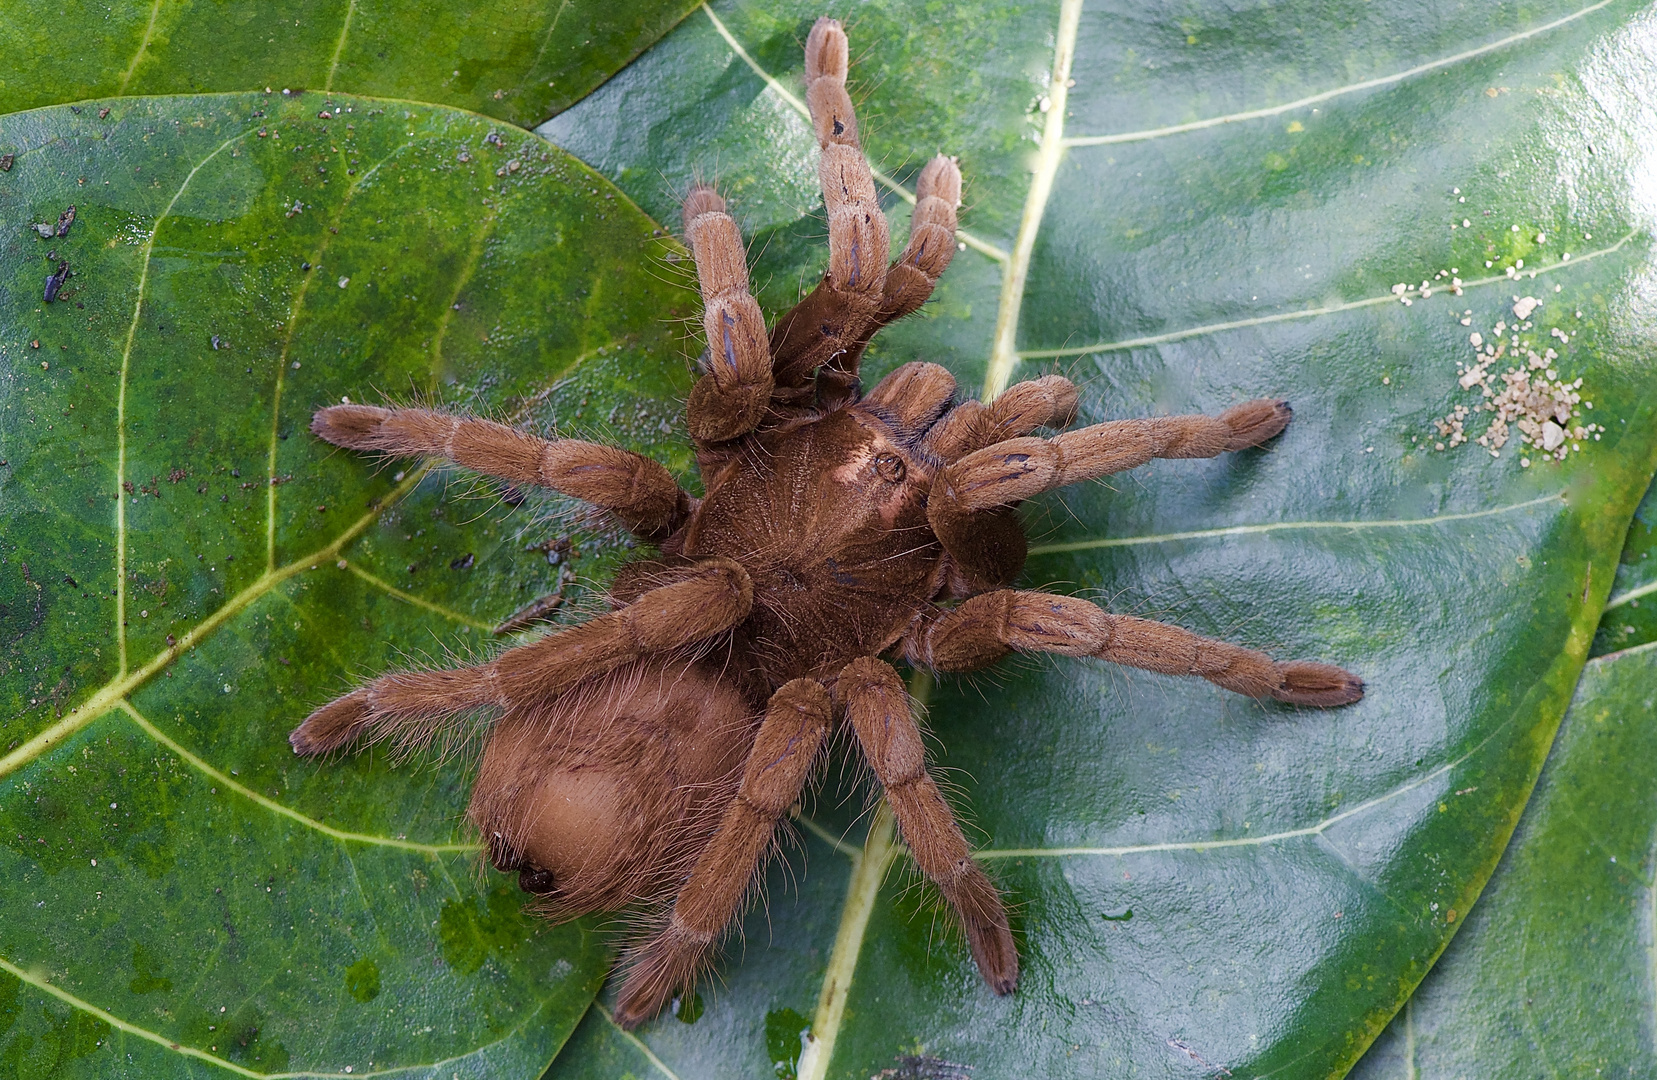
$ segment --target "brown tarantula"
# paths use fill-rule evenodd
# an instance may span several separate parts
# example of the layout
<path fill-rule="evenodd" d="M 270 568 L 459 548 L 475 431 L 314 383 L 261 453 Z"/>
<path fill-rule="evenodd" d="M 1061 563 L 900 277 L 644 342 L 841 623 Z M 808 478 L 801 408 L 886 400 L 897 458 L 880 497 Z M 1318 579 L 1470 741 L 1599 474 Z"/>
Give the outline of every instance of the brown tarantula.
<path fill-rule="evenodd" d="M 1009 589 L 1027 554 L 1016 504 L 1048 490 L 1166 458 L 1204 458 L 1263 444 L 1292 418 L 1285 401 L 1253 400 L 1219 414 L 1107 422 L 1043 439 L 1030 433 L 1072 422 L 1077 391 L 1057 375 L 1017 384 L 992 402 L 957 401 L 954 378 L 939 365 L 910 362 L 861 395 L 858 362 L 876 330 L 920 307 L 951 260 L 962 178 L 953 159 L 937 156 L 920 173 L 908 247 L 887 267 L 888 233 L 845 86 L 848 40 L 837 21 L 819 19 L 805 44 L 809 108 L 819 141 L 831 260 L 822 282 L 768 333 L 749 289 L 743 242 L 719 195 L 699 186 L 683 200 L 684 227 L 699 276 L 709 350 L 686 410 L 706 496 L 692 499 L 659 463 L 623 449 L 572 440 L 546 440 L 498 423 L 418 409 L 339 404 L 317 412 L 312 431 L 339 446 L 394 455 L 430 455 L 518 485 L 536 484 L 597 505 L 661 551 L 623 567 L 610 592 L 612 611 L 472 667 L 390 673 L 315 711 L 290 737 L 297 753 L 319 755 L 363 738 L 421 746 L 461 715 L 494 712 L 468 811 L 499 870 L 514 871 L 541 911 L 562 917 L 672 897 L 671 911 L 630 954 L 614 1017 L 629 1028 L 654 1015 L 676 991 L 687 990 L 744 901 L 780 819 L 801 795 L 832 726 L 844 717 L 881 786 L 916 862 L 956 911 L 983 979 L 1000 995 L 1014 990 L 1019 964 L 1005 909 L 931 776 L 906 689 L 885 655 L 937 672 L 973 671 L 1017 650 L 1094 657 L 1163 673 L 1200 676 L 1237 693 L 1311 706 L 1342 706 L 1363 696 L 1360 679 L 1326 663 L 1286 662 L 1163 624 L 1109 613 L 1082 599 Z"/>

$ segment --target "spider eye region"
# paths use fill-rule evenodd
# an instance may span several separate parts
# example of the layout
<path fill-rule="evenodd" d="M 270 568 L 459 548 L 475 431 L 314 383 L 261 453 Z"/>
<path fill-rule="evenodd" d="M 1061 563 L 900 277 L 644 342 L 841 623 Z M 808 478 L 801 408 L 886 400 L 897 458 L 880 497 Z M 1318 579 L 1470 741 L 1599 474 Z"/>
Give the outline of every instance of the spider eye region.
<path fill-rule="evenodd" d="M 875 456 L 873 460 L 873 465 L 878 475 L 887 481 L 895 483 L 900 482 L 906 477 L 906 466 L 902 458 L 890 453 L 882 453 Z"/>

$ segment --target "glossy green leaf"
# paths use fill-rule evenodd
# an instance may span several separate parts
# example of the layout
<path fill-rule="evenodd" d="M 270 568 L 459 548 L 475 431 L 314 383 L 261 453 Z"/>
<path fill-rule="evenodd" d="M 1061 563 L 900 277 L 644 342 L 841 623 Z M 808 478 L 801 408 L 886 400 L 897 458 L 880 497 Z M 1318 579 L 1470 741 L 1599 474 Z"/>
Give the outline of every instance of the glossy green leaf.
<path fill-rule="evenodd" d="M 15 157 L 0 179 L 0 874 L 5 880 L 0 946 L 0 1071 L 21 1076 L 305 1075 L 532 1076 L 542 1070 L 585 1011 L 611 960 L 606 942 L 588 925 L 552 927 L 523 915 L 515 881 L 482 870 L 462 819 L 470 779 L 465 766 L 394 765 L 377 753 L 317 764 L 294 757 L 285 736 L 309 711 L 367 672 L 494 647 L 487 628 L 573 573 L 564 595 L 578 609 L 588 580 L 626 552 L 618 536 L 584 527 L 566 502 L 532 502 L 517 512 L 445 476 L 332 451 L 307 433 L 313 409 L 342 399 L 419 398 L 617 439 L 685 470 L 690 459 L 673 421 L 691 376 L 677 328 L 693 298 L 664 274 L 655 225 L 601 178 L 527 131 L 500 138 L 487 119 L 447 109 L 342 96 L 328 121 L 311 104 L 250 94 L 98 101 L 0 117 L 0 140 Z M 55 302 L 43 303 L 43 281 L 63 261 L 71 270 Z M 544 541 L 570 535 L 570 561 L 550 566 Z M 66 237 L 37 235 L 74 204 Z"/>
<path fill-rule="evenodd" d="M 273 3 L 229 4 L 211 0 L 96 3 L 82 1 L 10 0 L 0 24 L 0 113 L 102 96 L 283 89 L 368 94 L 462 107 L 525 126 L 541 122 L 590 92 L 681 20 L 691 7 L 682 0 L 509 0 L 505 3 L 432 5 L 401 0 L 279 0 Z"/>
<path fill-rule="evenodd" d="M 1405 5 L 935 5 L 892 2 L 836 8 L 851 26 L 861 127 L 884 180 L 895 237 L 904 235 L 904 185 L 937 149 L 959 154 L 966 180 L 965 243 L 931 307 L 876 342 L 871 373 L 917 357 L 948 363 L 969 389 L 1059 369 L 1082 384 L 1083 420 L 1218 408 L 1263 393 L 1289 397 L 1297 420 L 1268 450 L 1207 462 L 1168 462 L 1029 508 L 1036 545 L 1023 580 L 1287 655 L 1339 661 L 1370 681 L 1365 702 L 1333 714 L 1254 704 L 1208 686 L 1068 660 L 1031 660 L 930 690 L 936 755 L 1014 907 L 1026 972 L 1012 998 L 989 995 L 931 891 L 918 887 L 883 818 L 842 855 L 810 846 L 771 872 L 766 906 L 748 918 L 693 1026 L 667 1016 L 625 1037 L 595 1008 L 551 1077 L 768 1075 L 767 1014 L 790 1008 L 813 1021 L 799 1076 L 843 1078 L 962 1065 L 978 1076 L 1331 1076 L 1345 1072 L 1404 1002 L 1467 914 L 1517 823 L 1584 662 L 1631 515 L 1657 464 L 1657 314 L 1650 301 L 1654 22 L 1621 6 Z M 824 264 L 811 135 L 800 109 L 800 41 L 823 5 L 720 3 L 694 16 L 599 91 L 540 129 L 607 175 L 661 220 L 691 176 L 717 176 L 751 235 L 762 302 L 773 313 L 794 300 Z M 1438 450 L 1433 420 L 1482 398 L 1457 384 L 1474 331 L 1493 341 L 1526 295 L 1542 300 L 1523 335 L 1582 388 L 1604 433 L 1558 463 L 1510 443 L 1496 455 L 1475 443 Z M 832 797 L 811 810 L 832 838 L 847 830 Z M 819 910 L 825 873 L 841 893 L 833 914 Z"/>
<path fill-rule="evenodd" d="M 1657 819 L 1657 645 L 1648 644 L 1595 659 L 1588 664 L 1530 804 L 1495 874 L 1462 930 L 1401 1013 L 1351 1075 L 1358 1080 L 1406 1080 L 1509 1075 L 1640 1077 L 1657 1073 L 1657 1002 L 1650 944 Z"/>
<path fill-rule="evenodd" d="M 1593 655 L 1603 655 L 1657 640 L 1657 484 L 1648 490 L 1637 510 L 1627 538 L 1611 593 L 1592 648 Z"/>

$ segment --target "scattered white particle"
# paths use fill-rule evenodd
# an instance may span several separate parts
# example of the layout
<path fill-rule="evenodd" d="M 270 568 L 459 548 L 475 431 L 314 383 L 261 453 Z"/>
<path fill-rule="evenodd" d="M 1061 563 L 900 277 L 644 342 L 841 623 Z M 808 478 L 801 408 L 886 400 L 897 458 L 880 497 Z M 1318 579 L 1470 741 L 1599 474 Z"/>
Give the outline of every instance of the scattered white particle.
<path fill-rule="evenodd" d="M 1459 187 L 1453 187 L 1452 194 L 1461 195 Z"/>
<path fill-rule="evenodd" d="M 1580 319 L 1583 313 L 1579 310 L 1575 312 L 1575 317 Z"/>
<path fill-rule="evenodd" d="M 1476 348 L 1480 347 L 1483 343 L 1483 336 L 1478 332 L 1474 332 L 1470 334 L 1469 341 L 1472 346 Z M 1470 320 L 1464 320 L 1462 324 L 1466 325 Z"/>
<path fill-rule="evenodd" d="M 965 242 L 958 242 L 958 250 L 965 251 L 967 246 Z"/>
<path fill-rule="evenodd" d="M 1546 242 L 1546 234 L 1538 232 L 1536 239 L 1536 242 L 1540 244 Z"/>
<path fill-rule="evenodd" d="M 1383 385 L 1390 385 L 1390 376 L 1383 376 L 1382 381 Z"/>
<path fill-rule="evenodd" d="M 337 283 L 339 288 L 345 289 L 349 283 L 350 278 L 343 276 L 339 278 Z"/>
<path fill-rule="evenodd" d="M 1485 268 L 1490 268 L 1493 266 L 1493 262 L 1487 259 L 1484 264 Z"/>
<path fill-rule="evenodd" d="M 1524 265 L 1524 260 L 1521 258 L 1516 260 L 1515 265 L 1517 269 L 1523 269 Z"/>
<path fill-rule="evenodd" d="M 1469 219 L 1464 218 L 1461 224 L 1463 228 L 1470 228 L 1471 223 Z"/>
<path fill-rule="evenodd" d="M 1567 252 L 1562 254 L 1562 261 L 1567 261 L 1571 258 L 1570 253 Z"/>
<path fill-rule="evenodd" d="M 1585 232 L 1584 237 L 1585 240 L 1592 240 L 1592 235 Z"/>
<path fill-rule="evenodd" d="M 1471 322 L 1470 317 L 1464 317 L 1459 320 L 1461 325 L 1465 326 L 1469 326 Z"/>
<path fill-rule="evenodd" d="M 1541 430 L 1542 444 L 1545 451 L 1555 451 L 1565 442 L 1565 431 L 1551 419 L 1543 423 Z"/>
<path fill-rule="evenodd" d="M 1516 224 L 1511 226 L 1511 232 L 1517 233 L 1520 231 L 1520 227 Z"/>
<path fill-rule="evenodd" d="M 1466 201 L 1465 195 L 1458 199 L 1458 203 L 1465 203 Z"/>
<path fill-rule="evenodd" d="M 1562 291 L 1562 285 L 1556 284 L 1554 292 L 1558 293 Z"/>
<path fill-rule="evenodd" d="M 349 396 L 342 396 L 341 400 L 343 404 L 350 404 Z"/>
<path fill-rule="evenodd" d="M 223 684 L 222 688 L 224 693 L 228 694 L 232 692 L 232 688 L 230 684 Z"/>
<path fill-rule="evenodd" d="M 91 859 L 90 862 L 92 867 L 96 867 L 97 863 L 96 859 Z"/>
<path fill-rule="evenodd" d="M 1541 300 L 1530 296 L 1524 296 L 1515 302 L 1512 309 L 1514 315 L 1521 320 L 1528 319 L 1537 307 L 1541 305 Z"/>
<path fill-rule="evenodd" d="M 1374 449 L 1372 445 L 1371 447 L 1366 447 L 1364 453 L 1373 453 Z"/>
<path fill-rule="evenodd" d="M 395 474 L 393 478 L 394 482 L 399 482 L 403 480 L 406 474 L 402 471 L 400 471 Z"/>
<path fill-rule="evenodd" d="M 110 809 L 116 809 L 118 804 L 114 802 L 113 801 L 110 805 Z"/>
<path fill-rule="evenodd" d="M 1527 456 L 1520 459 L 1521 468 L 1529 468 L 1531 465 L 1531 461 Z"/>
<path fill-rule="evenodd" d="M 1051 110 L 1051 101 L 1049 97 L 1043 96 L 1039 101 L 1039 109 L 1043 114 Z"/>

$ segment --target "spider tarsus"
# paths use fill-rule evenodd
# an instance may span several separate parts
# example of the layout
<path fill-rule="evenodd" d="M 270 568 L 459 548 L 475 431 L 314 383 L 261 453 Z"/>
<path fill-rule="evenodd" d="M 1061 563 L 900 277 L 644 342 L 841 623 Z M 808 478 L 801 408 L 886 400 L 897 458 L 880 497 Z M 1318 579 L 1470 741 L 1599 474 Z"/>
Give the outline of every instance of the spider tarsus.
<path fill-rule="evenodd" d="M 962 192 L 962 177 L 956 159 L 939 153 L 924 166 L 916 181 L 916 193 L 917 203 L 929 198 L 940 198 L 952 209 L 960 207 Z"/>
<path fill-rule="evenodd" d="M 1336 707 L 1354 703 L 1363 698 L 1365 686 L 1360 678 L 1334 665 L 1305 661 L 1294 661 L 1277 664 L 1280 683 L 1270 696 L 1287 703 L 1318 707 Z"/>
<path fill-rule="evenodd" d="M 375 437 L 382 423 L 393 414 L 393 410 L 375 406 L 355 404 L 328 406 L 315 412 L 310 429 L 315 435 L 332 444 L 352 449 L 375 449 Z"/>
<path fill-rule="evenodd" d="M 805 48 L 805 76 L 808 86 L 819 78 L 826 77 L 844 82 L 849 69 L 849 42 L 842 25 L 838 20 L 825 16 L 819 18 L 812 27 Z"/>
<path fill-rule="evenodd" d="M 290 733 L 289 740 L 296 754 L 303 756 L 317 756 L 342 747 L 358 735 L 371 719 L 368 690 L 363 688 L 346 695 L 316 710 L 298 727 Z"/>
<path fill-rule="evenodd" d="M 1219 418 L 1230 427 L 1232 434 L 1225 447 L 1226 451 L 1236 451 L 1260 445 L 1284 430 L 1292 418 L 1293 411 L 1288 402 L 1281 399 L 1256 399 L 1233 407 L 1222 412 Z"/>
<path fill-rule="evenodd" d="M 671 921 L 664 930 L 641 952 L 625 978 L 614 1009 L 615 1022 L 625 1030 L 630 1030 L 658 1014 L 677 991 L 693 988 L 696 975 L 707 954 L 712 938 L 689 930 Z"/>
<path fill-rule="evenodd" d="M 705 214 L 726 212 L 726 202 L 711 185 L 697 185 L 690 190 L 685 197 L 682 207 L 683 224 L 688 233 L 693 222 Z"/>

